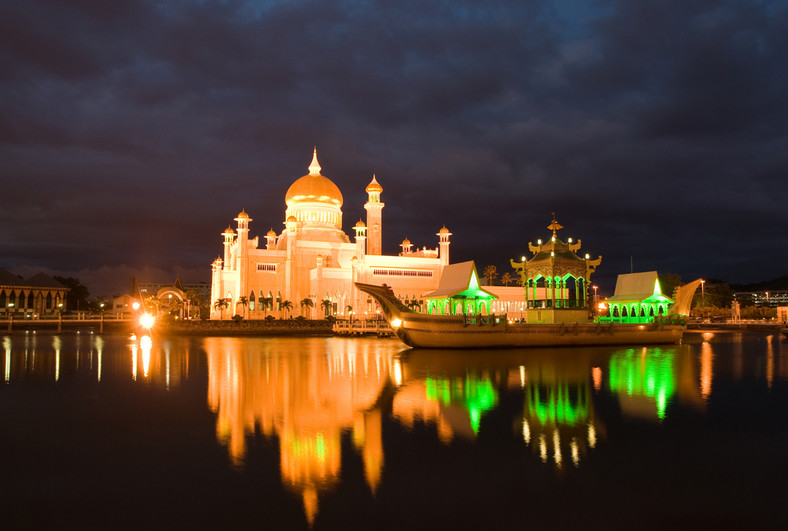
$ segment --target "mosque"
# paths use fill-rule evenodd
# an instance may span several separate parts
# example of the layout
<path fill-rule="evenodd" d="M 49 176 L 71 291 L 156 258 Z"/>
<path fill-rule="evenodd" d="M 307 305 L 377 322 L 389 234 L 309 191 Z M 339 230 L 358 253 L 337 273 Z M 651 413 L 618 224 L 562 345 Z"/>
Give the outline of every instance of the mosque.
<path fill-rule="evenodd" d="M 302 315 L 308 318 L 321 318 L 327 315 L 373 319 L 377 307 L 373 300 L 355 287 L 354 282 L 389 285 L 405 304 L 415 304 L 424 294 L 437 290 L 443 268 L 449 264 L 450 231 L 444 226 L 438 233 L 438 247 L 417 249 L 406 238 L 401 244 L 401 252 L 396 256 L 382 254 L 382 211 L 385 205 L 381 200 L 382 188 L 374 175 L 367 187 L 366 222 L 359 220 L 354 227 L 355 235 L 353 243 L 342 229 L 343 196 L 336 184 L 322 174 L 315 148 L 308 174 L 296 179 L 286 192 L 284 230 L 278 235 L 271 229 L 264 237 L 264 243 L 250 236 L 251 217 L 243 210 L 235 217 L 236 229 L 229 227 L 223 232 L 223 257 L 218 257 L 212 264 L 211 299 L 211 319 L 227 319 L 237 314 L 247 319 L 264 319 L 269 315 L 282 316 Z"/>

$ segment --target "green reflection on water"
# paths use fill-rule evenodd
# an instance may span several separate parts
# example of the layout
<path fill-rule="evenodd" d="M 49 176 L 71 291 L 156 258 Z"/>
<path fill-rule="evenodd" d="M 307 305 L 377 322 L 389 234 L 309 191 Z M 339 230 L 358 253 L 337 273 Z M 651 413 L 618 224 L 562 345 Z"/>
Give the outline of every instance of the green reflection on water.
<path fill-rule="evenodd" d="M 530 418 L 536 417 L 541 425 L 554 424 L 573 426 L 580 423 L 585 423 L 589 417 L 589 394 L 583 390 L 579 384 L 573 392 L 568 383 L 557 383 L 549 386 L 537 385 L 529 386 L 527 397 L 527 407 Z"/>
<path fill-rule="evenodd" d="M 655 401 L 657 409 L 657 415 L 660 420 L 664 418 L 667 405 L 676 390 L 676 376 L 675 357 L 672 350 L 657 348 L 630 349 L 615 353 L 611 356 L 609 372 L 610 389 L 614 392 L 625 394 L 629 396 L 643 396 Z"/>
<path fill-rule="evenodd" d="M 473 432 L 478 434 L 481 419 L 484 413 L 494 408 L 498 401 L 498 394 L 489 378 L 466 375 L 465 379 L 459 378 L 435 378 L 427 377 L 425 382 L 426 396 L 429 400 L 437 401 L 446 406 L 451 405 L 463 407 L 468 411 Z"/>

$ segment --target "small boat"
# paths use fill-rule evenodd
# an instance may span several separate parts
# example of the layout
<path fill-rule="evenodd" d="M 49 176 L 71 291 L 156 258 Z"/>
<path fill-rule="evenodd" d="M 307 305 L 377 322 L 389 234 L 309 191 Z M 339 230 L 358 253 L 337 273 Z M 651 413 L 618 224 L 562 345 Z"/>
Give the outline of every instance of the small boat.
<path fill-rule="evenodd" d="M 417 312 L 405 306 L 388 286 L 356 283 L 357 288 L 375 298 L 395 335 L 407 346 L 421 348 L 513 348 L 559 346 L 618 345 L 640 345 L 677 343 L 681 341 L 687 322 L 686 315 L 689 304 L 699 281 L 688 284 L 679 302 L 679 296 L 670 314 L 657 316 L 647 323 L 599 322 L 549 323 L 510 323 L 506 315 L 430 315 Z"/>

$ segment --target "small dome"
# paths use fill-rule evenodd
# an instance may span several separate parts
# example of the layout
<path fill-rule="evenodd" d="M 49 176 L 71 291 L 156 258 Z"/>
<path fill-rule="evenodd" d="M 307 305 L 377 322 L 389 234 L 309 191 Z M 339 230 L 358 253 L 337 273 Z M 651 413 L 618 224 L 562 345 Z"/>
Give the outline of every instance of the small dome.
<path fill-rule="evenodd" d="M 382 189 L 381 185 L 377 182 L 375 175 L 373 173 L 373 177 L 372 180 L 366 188 L 366 192 L 369 193 L 381 193 L 383 189 Z"/>
<path fill-rule="evenodd" d="M 267 236 L 276 236 L 276 234 L 271 228 L 266 235 Z"/>
<path fill-rule="evenodd" d="M 249 217 L 249 216 L 245 211 L 243 208 L 242 211 L 237 215 L 237 219 L 248 219 Z"/>
<path fill-rule="evenodd" d="M 295 216 L 292 215 L 287 218 L 286 222 L 297 222 L 297 220 Z"/>
<path fill-rule="evenodd" d="M 412 245 L 409 239 L 405 238 L 402 242 L 401 245 L 404 246 L 408 246 Z"/>
<path fill-rule="evenodd" d="M 440 229 L 439 234 L 450 234 L 449 228 L 448 230 L 445 226 L 444 226 Z"/>
<path fill-rule="evenodd" d="M 223 234 L 235 234 L 234 230 L 229 226 L 223 231 Z"/>
<path fill-rule="evenodd" d="M 331 180 L 320 174 L 321 168 L 317 160 L 316 149 L 314 150 L 312 162 L 309 167 L 309 174 L 303 176 L 295 181 L 289 188 L 286 194 L 285 201 L 289 207 L 291 203 L 306 202 L 320 202 L 329 203 L 341 207 L 343 203 L 343 197 L 338 187 Z"/>
<path fill-rule="evenodd" d="M 355 227 L 360 227 L 358 228 L 366 227 L 365 223 L 361 220 L 359 220 L 355 225 Z"/>

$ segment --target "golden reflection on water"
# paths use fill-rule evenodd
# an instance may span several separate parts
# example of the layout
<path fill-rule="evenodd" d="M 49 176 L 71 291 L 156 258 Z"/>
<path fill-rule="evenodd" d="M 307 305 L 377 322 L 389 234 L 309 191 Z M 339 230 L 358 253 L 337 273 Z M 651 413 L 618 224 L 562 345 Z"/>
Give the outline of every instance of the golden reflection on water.
<path fill-rule="evenodd" d="M 708 341 L 704 341 L 701 346 L 701 359 L 700 382 L 700 389 L 701 395 L 704 399 L 708 399 L 711 395 L 713 376 L 713 360 L 714 356 L 711 345 Z"/>
<path fill-rule="evenodd" d="M 402 370 L 394 356 L 401 350 L 396 342 L 331 338 L 292 339 L 288 338 L 257 340 L 226 338 L 206 338 L 204 343 L 208 364 L 208 405 L 217 415 L 217 438 L 225 445 L 234 464 L 242 467 L 246 448 L 246 436 L 259 428 L 266 437 L 278 436 L 282 479 L 284 485 L 302 497 L 308 522 L 312 522 L 318 510 L 319 495 L 332 489 L 338 483 L 341 467 L 341 438 L 343 431 L 350 430 L 355 448 L 362 455 L 365 477 L 373 493 L 380 483 L 383 465 L 382 425 L 379 403 L 401 377 Z"/>

